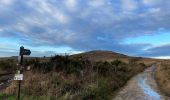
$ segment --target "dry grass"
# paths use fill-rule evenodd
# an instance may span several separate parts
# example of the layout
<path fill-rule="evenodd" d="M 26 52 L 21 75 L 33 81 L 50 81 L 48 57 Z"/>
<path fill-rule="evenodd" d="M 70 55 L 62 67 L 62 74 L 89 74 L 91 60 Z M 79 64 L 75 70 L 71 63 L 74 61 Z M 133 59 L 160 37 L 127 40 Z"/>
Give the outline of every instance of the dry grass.
<path fill-rule="evenodd" d="M 112 72 L 110 76 L 102 76 L 99 72 L 99 76 L 94 70 L 90 71 L 85 74 L 84 73 L 84 77 L 75 75 L 73 74 L 65 74 L 62 72 L 57 72 L 53 71 L 45 74 L 37 72 L 30 71 L 25 73 L 24 77 L 24 81 L 22 81 L 22 93 L 27 96 L 36 96 L 34 97 L 42 96 L 53 97 L 59 100 L 68 100 L 66 99 L 73 100 L 82 100 L 83 98 L 86 100 L 92 98 L 94 99 L 92 100 L 100 100 L 102 97 L 102 100 L 110 100 L 111 97 L 112 99 L 112 94 L 118 89 L 124 85 L 125 85 L 128 80 L 133 76 L 144 70 L 147 66 L 144 66 L 141 64 L 134 63 L 130 64 L 126 64 L 122 63 L 118 68 L 116 73 Z M 5 94 L 12 95 L 16 95 L 17 91 L 17 85 L 16 81 L 13 81 L 11 85 L 4 91 Z M 76 99 L 76 98 L 80 98 L 81 99 Z M 30 99 L 33 100 L 35 99 Z"/>
<path fill-rule="evenodd" d="M 79 80 L 77 76 L 71 75 L 68 76 L 63 74 L 62 72 L 57 73 L 55 72 L 46 73 L 46 74 L 35 72 L 35 73 L 31 71 L 30 72 L 26 72 L 24 77 L 24 81 L 22 81 L 21 92 L 22 93 L 24 93 L 24 95 L 31 96 L 44 96 L 57 98 L 61 98 L 63 100 L 62 98 L 66 98 L 70 98 L 71 94 L 69 96 L 69 90 L 67 93 L 63 93 L 66 95 L 63 95 L 61 90 L 63 90 L 64 86 L 68 84 L 75 85 L 77 85 L 78 86 L 80 82 L 77 80 Z M 17 91 L 17 84 L 19 84 L 15 81 L 13 81 L 12 84 L 3 91 L 4 94 L 12 95 L 16 95 Z M 63 99 L 66 100 L 68 99 Z M 50 98 L 49 100 L 51 100 Z"/>
<path fill-rule="evenodd" d="M 157 82 L 160 87 L 161 91 L 167 95 L 168 96 L 170 96 L 170 63 L 166 62 L 162 62 L 164 63 L 159 64 L 157 68 L 156 73 L 155 75 L 156 79 Z"/>

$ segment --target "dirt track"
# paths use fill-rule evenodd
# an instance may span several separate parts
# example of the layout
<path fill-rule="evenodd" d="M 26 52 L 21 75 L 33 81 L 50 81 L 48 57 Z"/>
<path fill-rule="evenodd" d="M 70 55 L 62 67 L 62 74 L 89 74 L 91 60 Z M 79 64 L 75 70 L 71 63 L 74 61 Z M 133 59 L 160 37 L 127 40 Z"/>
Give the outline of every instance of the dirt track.
<path fill-rule="evenodd" d="M 4 74 L 6 75 L 1 75 L 0 78 L 0 80 L 3 80 L 3 82 L 0 81 L 0 92 L 4 89 L 12 82 L 13 78 L 14 75 L 12 74 Z"/>
<path fill-rule="evenodd" d="M 154 79 L 154 75 L 153 75 L 155 71 L 156 67 L 154 64 L 153 66 L 152 66 L 144 71 L 144 72 L 136 76 L 129 81 L 125 87 L 121 90 L 120 91 L 113 100 L 170 100 L 170 98 L 169 98 L 165 96 L 160 93 L 157 85 L 155 80 Z"/>

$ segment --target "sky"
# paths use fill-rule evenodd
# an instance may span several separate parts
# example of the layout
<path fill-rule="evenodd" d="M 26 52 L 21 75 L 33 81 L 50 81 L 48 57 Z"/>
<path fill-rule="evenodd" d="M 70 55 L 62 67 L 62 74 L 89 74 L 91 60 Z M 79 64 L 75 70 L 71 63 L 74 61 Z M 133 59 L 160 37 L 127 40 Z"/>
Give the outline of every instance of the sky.
<path fill-rule="evenodd" d="M 26 48 L 31 50 L 32 52 L 31 56 L 49 56 L 60 53 L 69 53 L 73 54 L 93 50 L 107 50 L 121 53 L 132 56 L 137 56 L 159 58 L 170 58 L 170 0 L 0 0 L 0 57 L 14 56 L 18 56 L 18 51 L 20 46 L 24 46 Z"/>

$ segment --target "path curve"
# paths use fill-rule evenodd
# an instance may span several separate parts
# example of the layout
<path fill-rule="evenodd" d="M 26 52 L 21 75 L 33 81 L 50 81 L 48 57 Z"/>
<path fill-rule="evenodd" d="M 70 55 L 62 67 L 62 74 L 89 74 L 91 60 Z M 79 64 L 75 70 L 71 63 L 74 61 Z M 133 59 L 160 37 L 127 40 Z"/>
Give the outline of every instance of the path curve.
<path fill-rule="evenodd" d="M 159 90 L 153 75 L 155 71 L 156 67 L 156 65 L 152 65 L 150 68 L 146 69 L 143 73 L 139 74 L 131 79 L 123 89 L 121 90 L 120 91 L 113 100 L 170 100 L 170 97 L 167 97 L 161 94 Z"/>

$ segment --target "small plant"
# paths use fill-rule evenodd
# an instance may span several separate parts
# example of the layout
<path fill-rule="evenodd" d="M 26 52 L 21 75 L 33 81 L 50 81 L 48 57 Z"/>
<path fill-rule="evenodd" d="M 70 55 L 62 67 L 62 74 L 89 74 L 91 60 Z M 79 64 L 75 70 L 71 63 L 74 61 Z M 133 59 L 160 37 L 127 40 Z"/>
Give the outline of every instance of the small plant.
<path fill-rule="evenodd" d="M 109 76 L 110 74 L 111 71 L 112 73 L 113 68 L 111 64 L 108 62 L 98 62 L 96 66 L 98 71 L 98 74 L 104 76 Z"/>
<path fill-rule="evenodd" d="M 82 95 L 83 100 L 110 100 L 111 98 L 112 91 L 113 91 L 111 87 L 112 87 L 109 81 L 110 80 L 108 80 L 104 78 L 100 78 L 99 81 L 98 86 L 96 85 L 92 87 L 90 87 L 87 89 L 86 90 Z"/>
<path fill-rule="evenodd" d="M 113 61 L 112 60 L 111 64 L 117 66 L 118 66 L 123 62 L 117 59 Z"/>

